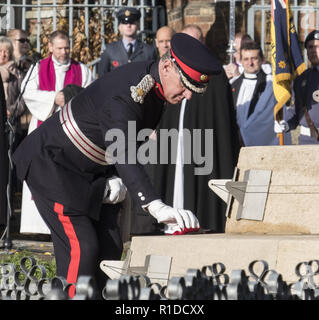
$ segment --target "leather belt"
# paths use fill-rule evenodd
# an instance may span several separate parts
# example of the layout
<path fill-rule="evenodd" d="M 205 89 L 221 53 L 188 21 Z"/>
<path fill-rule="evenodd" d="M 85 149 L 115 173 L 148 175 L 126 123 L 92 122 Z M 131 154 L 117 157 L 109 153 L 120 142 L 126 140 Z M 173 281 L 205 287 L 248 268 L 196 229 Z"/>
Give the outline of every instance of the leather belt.
<path fill-rule="evenodd" d="M 104 150 L 98 146 L 94 144 L 91 140 L 87 138 L 78 126 L 72 114 L 71 101 L 65 106 L 64 106 L 60 112 L 59 116 L 62 127 L 64 131 L 67 136 L 77 149 L 81 152 L 87 157 L 96 163 L 102 165 L 107 165 L 111 164 L 111 160 L 107 162 L 105 157 L 106 155 Z"/>
<path fill-rule="evenodd" d="M 300 134 L 308 136 L 311 136 L 311 133 L 310 128 L 306 127 L 301 125 L 300 128 Z M 319 130 L 319 128 L 316 129 Z"/>

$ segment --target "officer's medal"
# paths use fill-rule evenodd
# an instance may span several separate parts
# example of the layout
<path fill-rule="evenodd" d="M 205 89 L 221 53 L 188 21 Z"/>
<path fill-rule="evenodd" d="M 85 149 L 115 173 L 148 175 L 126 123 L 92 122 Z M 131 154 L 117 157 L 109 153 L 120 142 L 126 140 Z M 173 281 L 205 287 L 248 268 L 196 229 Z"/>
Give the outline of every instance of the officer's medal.
<path fill-rule="evenodd" d="M 143 77 L 141 81 L 139 82 L 137 86 L 132 86 L 130 87 L 131 95 L 132 99 L 136 102 L 140 103 L 141 105 L 144 101 L 144 98 L 154 85 L 155 84 L 155 80 L 153 78 L 150 74 L 147 74 L 147 75 Z"/>
<path fill-rule="evenodd" d="M 315 102 L 319 103 L 319 90 L 315 90 L 312 94 L 312 97 Z"/>

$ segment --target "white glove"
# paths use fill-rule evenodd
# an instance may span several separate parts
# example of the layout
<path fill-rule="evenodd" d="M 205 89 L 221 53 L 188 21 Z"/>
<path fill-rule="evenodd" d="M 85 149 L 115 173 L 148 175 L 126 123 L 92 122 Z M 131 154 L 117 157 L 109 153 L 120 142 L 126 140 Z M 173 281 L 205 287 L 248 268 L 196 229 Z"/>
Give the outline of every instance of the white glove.
<path fill-rule="evenodd" d="M 279 122 L 275 120 L 274 123 L 274 132 L 276 133 L 280 133 L 287 132 L 289 129 L 288 123 L 284 120 L 282 120 Z"/>
<path fill-rule="evenodd" d="M 107 180 L 103 198 L 103 203 L 115 204 L 120 202 L 124 200 L 126 195 L 127 189 L 125 185 L 123 184 L 122 179 L 116 176 L 113 176 Z"/>
<path fill-rule="evenodd" d="M 154 200 L 149 204 L 147 208 L 150 214 L 160 223 L 164 223 L 168 225 L 177 223 L 179 230 L 176 227 L 176 231 L 182 231 L 185 228 L 199 228 L 200 226 L 198 220 L 194 214 L 190 210 L 179 209 L 173 208 L 165 204 L 160 200 Z"/>

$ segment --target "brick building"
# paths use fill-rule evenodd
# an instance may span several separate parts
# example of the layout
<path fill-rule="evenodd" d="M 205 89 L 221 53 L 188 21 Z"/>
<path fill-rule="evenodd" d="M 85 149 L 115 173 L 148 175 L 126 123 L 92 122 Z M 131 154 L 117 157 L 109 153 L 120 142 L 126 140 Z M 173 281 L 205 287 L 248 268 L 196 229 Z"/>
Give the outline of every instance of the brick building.
<path fill-rule="evenodd" d="M 228 58 L 227 52 L 229 39 L 229 0 L 165 0 L 168 25 L 178 31 L 182 29 L 184 25 L 191 23 L 198 24 L 202 29 L 206 38 L 206 44 L 211 47 L 221 61 L 227 62 Z M 255 40 L 261 43 L 263 49 L 266 57 L 268 58 L 270 54 L 270 19 L 271 15 L 269 10 L 270 0 L 256 0 L 244 1 L 236 0 L 235 28 L 235 32 L 246 32 L 252 35 Z M 299 37 L 302 46 L 305 37 L 311 30 L 319 28 L 319 19 L 318 10 L 319 0 L 290 0 L 290 5 Z M 250 10 L 252 14 L 248 15 Z"/>
<path fill-rule="evenodd" d="M 202 29 L 206 38 L 206 44 L 211 47 L 219 59 L 225 63 L 228 59 L 227 51 L 229 44 L 229 18 L 230 0 L 142 0 L 80 0 L 74 1 L 71 19 L 70 20 L 71 10 L 67 8 L 71 0 L 54 0 L 58 5 L 55 11 L 52 0 L 8 0 L 6 5 L 0 5 L 0 32 L 8 28 L 7 23 L 10 17 L 10 27 L 27 28 L 36 40 L 36 47 L 39 52 L 42 45 L 40 38 L 43 33 L 43 29 L 47 27 L 55 28 L 55 22 L 59 22 L 61 17 L 66 18 L 66 23 L 73 23 L 79 16 L 75 3 L 99 4 L 118 5 L 134 4 L 138 6 L 143 3 L 148 6 L 152 5 L 162 9 L 160 13 L 152 15 L 152 10 L 148 9 L 144 12 L 149 16 L 145 20 L 143 35 L 149 37 L 151 41 L 159 25 L 162 25 L 164 21 L 178 32 L 187 24 L 198 24 Z M 235 33 L 240 31 L 249 33 L 256 41 L 260 42 L 267 58 L 270 52 L 270 0 L 236 0 Z M 319 0 L 290 0 L 290 6 L 293 10 L 294 20 L 301 43 L 309 32 L 315 28 L 319 29 L 319 16 L 318 12 Z M 84 31 L 87 37 L 90 37 L 89 27 L 92 16 L 88 10 L 84 10 L 87 14 L 82 22 L 85 23 Z M 104 27 L 109 25 L 109 21 L 105 19 L 97 19 Z M 113 8 L 105 8 L 104 15 L 111 10 Z M 95 9 L 94 14 L 100 13 L 100 9 Z M 28 7 L 23 7 L 22 3 L 28 3 Z M 37 6 L 38 3 L 45 4 L 44 6 Z M 104 30 L 106 35 L 110 30 Z"/>
<path fill-rule="evenodd" d="M 223 61 L 227 60 L 227 55 L 226 51 L 228 47 L 229 29 L 229 1 L 209 0 L 166 0 L 166 8 L 168 25 L 172 27 L 176 31 L 180 31 L 186 24 L 198 24 L 202 29 L 207 43 L 214 51 L 218 55 L 219 59 Z M 244 1 L 236 2 L 236 32 L 245 31 L 246 20 L 246 12 L 249 5 Z"/>

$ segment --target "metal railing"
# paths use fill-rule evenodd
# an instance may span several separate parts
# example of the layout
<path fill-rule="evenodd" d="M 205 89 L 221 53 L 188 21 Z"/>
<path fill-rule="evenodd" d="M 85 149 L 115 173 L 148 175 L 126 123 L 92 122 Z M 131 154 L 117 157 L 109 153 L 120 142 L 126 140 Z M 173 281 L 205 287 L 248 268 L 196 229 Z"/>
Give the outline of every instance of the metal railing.
<path fill-rule="evenodd" d="M 101 19 L 100 24 L 101 54 L 105 47 L 105 42 L 104 33 L 107 15 L 111 15 L 113 19 L 113 30 L 116 34 L 118 30 L 118 20 L 116 16 L 116 11 L 125 6 L 136 7 L 141 13 L 139 35 L 144 41 L 147 36 L 153 38 L 158 28 L 166 23 L 166 12 L 164 7 L 158 4 L 158 0 L 94 0 L 83 0 L 81 4 L 74 0 L 51 0 L 51 3 L 45 0 L 22 0 L 18 1 L 10 0 L 6 0 L 6 4 L 0 5 L 0 32 L 4 33 L 8 30 L 14 28 L 19 28 L 29 30 L 30 19 L 36 20 L 36 30 L 33 35 L 35 36 L 34 46 L 39 53 L 41 46 L 41 25 L 45 18 L 52 18 L 52 31 L 56 30 L 59 17 L 65 17 L 68 21 L 68 31 L 70 38 L 70 47 L 73 48 L 73 36 L 74 20 L 78 18 L 79 10 L 84 11 L 84 32 L 87 39 L 89 39 L 89 28 L 90 18 L 94 14 L 93 9 L 100 14 Z M 89 62 L 89 66 L 95 66 L 99 59 Z"/>
<path fill-rule="evenodd" d="M 298 34 L 300 43 L 303 43 L 307 35 L 311 30 L 319 28 L 319 0 L 302 0 L 304 1 L 296 0 L 290 0 L 290 9 L 293 16 L 295 27 Z M 248 10 L 247 17 L 247 32 L 254 40 L 256 35 L 256 25 L 260 26 L 260 43 L 263 51 L 265 52 L 267 44 L 270 45 L 269 41 L 267 40 L 271 38 L 266 36 L 270 34 L 269 24 L 267 22 L 270 16 L 271 8 L 268 0 L 260 0 L 261 3 L 252 5 Z M 307 61 L 307 57 L 306 50 L 303 50 L 304 60 Z M 260 16 L 258 20 L 256 16 L 257 12 Z"/>
<path fill-rule="evenodd" d="M 99 292 L 94 278 L 87 276 L 81 276 L 75 284 L 70 284 L 62 277 L 47 278 L 46 269 L 37 263 L 33 257 L 23 257 L 20 262 L 20 270 L 12 263 L 0 265 L 0 300 L 69 300 L 68 292 L 72 285 L 75 285 L 75 295 L 72 300 L 94 300 L 100 296 L 106 300 L 210 300 L 319 300 L 319 293 L 318 274 L 319 260 L 314 260 L 298 263 L 295 269 L 298 280 L 289 284 L 283 280 L 283 275 L 270 268 L 267 262 L 263 260 L 257 260 L 250 262 L 247 273 L 244 269 L 238 269 L 226 271 L 226 267 L 220 262 L 204 266 L 200 269 L 188 269 L 184 276 L 174 276 L 169 279 L 166 286 L 153 281 L 145 275 L 121 275 L 119 279 L 107 280 L 104 288 Z"/>

